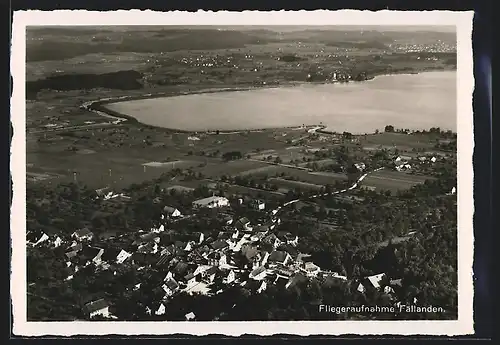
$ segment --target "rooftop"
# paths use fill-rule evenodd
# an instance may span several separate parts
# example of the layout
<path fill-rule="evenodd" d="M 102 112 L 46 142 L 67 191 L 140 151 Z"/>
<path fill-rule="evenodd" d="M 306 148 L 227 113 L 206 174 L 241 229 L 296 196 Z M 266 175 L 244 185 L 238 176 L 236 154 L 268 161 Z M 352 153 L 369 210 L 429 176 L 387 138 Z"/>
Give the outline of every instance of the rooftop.
<path fill-rule="evenodd" d="M 104 299 L 102 298 L 97 300 L 86 304 L 84 308 L 88 313 L 91 313 L 105 308 L 109 306 L 109 303 Z"/>
<path fill-rule="evenodd" d="M 228 200 L 224 197 L 216 196 L 212 196 L 210 197 L 209 197 L 197 200 L 193 202 L 194 204 L 201 205 L 207 205 L 223 200 Z"/>
<path fill-rule="evenodd" d="M 288 253 L 283 251 L 273 251 L 270 255 L 268 259 L 268 261 L 281 262 L 281 263 L 285 261 L 286 258 Z"/>

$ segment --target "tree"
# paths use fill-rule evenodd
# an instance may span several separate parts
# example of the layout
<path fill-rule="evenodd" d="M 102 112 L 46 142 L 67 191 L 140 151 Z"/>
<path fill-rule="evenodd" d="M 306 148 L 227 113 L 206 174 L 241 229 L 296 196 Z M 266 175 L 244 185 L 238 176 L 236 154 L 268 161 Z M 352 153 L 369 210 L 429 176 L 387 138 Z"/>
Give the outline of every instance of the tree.
<path fill-rule="evenodd" d="M 386 125 L 384 131 L 387 132 L 394 132 L 394 126 L 390 125 Z"/>

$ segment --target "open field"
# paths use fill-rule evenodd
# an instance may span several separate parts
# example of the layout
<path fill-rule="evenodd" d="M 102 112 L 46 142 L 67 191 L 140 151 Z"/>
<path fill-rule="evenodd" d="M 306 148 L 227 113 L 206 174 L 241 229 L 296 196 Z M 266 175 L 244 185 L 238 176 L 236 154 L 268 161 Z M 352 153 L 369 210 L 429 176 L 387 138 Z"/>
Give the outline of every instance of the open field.
<path fill-rule="evenodd" d="M 77 181 L 95 189 L 110 186 L 117 189 L 125 188 L 131 184 L 159 178 L 162 174 L 167 173 L 173 169 L 186 169 L 199 166 L 202 162 L 195 160 L 178 160 L 173 163 L 164 164 L 159 166 L 148 166 L 147 163 L 158 162 L 167 157 L 157 149 L 153 149 L 143 156 L 141 150 L 131 150 L 117 149 L 112 153 L 104 151 L 85 154 L 75 154 L 69 151 L 62 151 L 55 154 L 49 154 L 45 151 L 36 155 L 28 155 L 28 162 L 32 165 L 26 169 L 28 173 L 59 175 L 47 181 L 49 184 L 75 181 L 75 172 Z"/>
<path fill-rule="evenodd" d="M 43 181 L 60 177 L 60 176 L 55 174 L 41 173 L 32 172 L 28 172 L 26 173 L 27 177 L 27 181 L 32 182 L 36 182 Z"/>
<path fill-rule="evenodd" d="M 424 183 L 426 179 L 432 179 L 432 177 L 425 176 L 411 175 L 405 172 L 389 171 L 388 169 L 368 175 L 362 182 L 362 186 L 373 187 L 377 190 L 381 189 L 395 191 L 408 189 L 417 184 Z"/>
<path fill-rule="evenodd" d="M 281 199 L 285 197 L 285 194 L 275 191 L 269 191 L 252 188 L 243 186 L 224 184 L 224 188 L 225 188 L 228 194 L 243 195 L 247 195 L 258 198 L 263 196 L 267 198 Z"/>
<path fill-rule="evenodd" d="M 308 190 L 319 191 L 322 187 L 321 185 L 317 185 L 315 184 L 298 181 L 294 181 L 280 178 L 271 178 L 267 180 L 273 184 L 278 186 L 278 190 L 287 192 L 286 191 L 298 189 L 303 190 Z"/>
<path fill-rule="evenodd" d="M 173 169 L 185 169 L 192 168 L 196 166 L 199 166 L 200 162 L 196 161 L 182 160 L 174 160 L 176 161 L 172 161 L 160 162 L 154 161 L 143 163 L 142 166 L 149 168 L 160 169 L 165 172 L 167 172 Z"/>
<path fill-rule="evenodd" d="M 241 175 L 246 176 L 250 175 L 258 177 L 284 177 L 296 179 L 302 182 L 319 185 L 333 184 L 336 181 L 342 181 L 347 180 L 347 176 L 341 174 L 322 172 L 310 172 L 296 168 L 288 167 L 277 165 L 268 165 L 268 167 L 264 167 L 242 173 Z"/>
<path fill-rule="evenodd" d="M 224 175 L 229 176 L 235 176 L 255 169 L 259 169 L 268 166 L 268 164 L 254 161 L 246 160 L 236 160 L 238 161 L 233 161 L 216 163 L 208 164 L 205 166 L 195 170 L 203 173 L 206 177 L 213 178 L 218 178 Z"/>
<path fill-rule="evenodd" d="M 383 133 L 375 134 L 369 134 L 369 135 L 360 137 L 360 144 L 363 146 L 375 148 L 382 146 L 383 148 L 387 148 L 397 146 L 400 150 L 416 148 L 423 148 L 428 149 L 434 147 L 434 142 L 429 135 L 410 135 L 402 133 L 387 133 Z M 383 131 L 383 128 L 379 130 Z"/>
<path fill-rule="evenodd" d="M 258 87 L 330 83 L 334 72 L 339 76 L 348 73 L 354 80 L 360 72 L 369 78 L 380 74 L 441 69 L 454 70 L 456 62 L 455 50 L 433 54 L 438 60 L 428 60 L 429 54 L 398 51 L 385 44 L 393 39 L 371 32 L 375 36 L 361 45 L 359 33 L 348 31 L 303 31 L 285 33 L 278 41 L 273 30 L 241 31 L 219 31 L 207 28 L 192 30 L 177 28 L 149 27 L 145 29 L 112 27 L 104 30 L 87 27 L 77 30 L 65 28 L 31 28 L 27 34 L 27 98 L 26 113 L 28 130 L 43 132 L 28 138 L 27 145 L 27 159 L 32 183 L 55 183 L 74 179 L 74 171 L 78 181 L 97 188 L 110 184 L 120 187 L 158 177 L 172 168 L 166 162 L 187 160 L 193 163 L 174 163 L 174 168 L 190 169 L 213 179 L 228 175 L 274 176 L 283 172 L 286 179 L 294 178 L 305 184 L 324 185 L 346 177 L 338 175 L 313 174 L 301 170 L 245 160 L 224 164 L 219 157 L 227 151 L 240 151 L 243 156 L 266 153 L 278 156 L 286 163 L 290 158 L 303 160 L 302 148 L 289 148 L 301 137 L 307 136 L 307 130 L 276 129 L 251 133 L 244 131 L 229 134 L 181 133 L 126 122 L 109 128 L 87 127 L 110 120 L 79 107 L 85 102 L 97 99 L 163 93 L 173 95 L 211 89 Z M 392 133 L 360 136 L 360 146 L 398 145 L 398 149 L 432 148 L 433 142 L 423 137 Z M 82 131 L 46 133 L 56 127 L 88 126 Z M 415 39 L 413 34 L 390 33 L 401 39 Z M 456 38 L 452 35 L 445 35 L 453 45 Z M 189 136 L 196 136 L 200 140 L 191 140 Z M 427 41 L 424 34 L 418 40 Z"/>

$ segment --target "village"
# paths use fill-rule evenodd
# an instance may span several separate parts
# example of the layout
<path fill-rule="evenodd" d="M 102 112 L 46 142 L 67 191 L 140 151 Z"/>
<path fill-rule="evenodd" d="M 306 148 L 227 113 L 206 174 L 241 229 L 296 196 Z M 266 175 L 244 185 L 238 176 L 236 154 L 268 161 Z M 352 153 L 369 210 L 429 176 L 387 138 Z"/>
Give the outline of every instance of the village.
<path fill-rule="evenodd" d="M 309 255 L 295 250 L 300 238 L 280 229 L 279 208 L 267 212 L 265 203 L 257 200 L 250 205 L 262 214 L 262 223 L 253 224 L 245 217 L 234 219 L 228 215 L 226 223 L 216 238 L 206 237 L 202 232 L 194 234 L 191 241 L 175 241 L 167 246 L 161 242 L 162 235 L 165 231 L 165 225 L 138 233 L 136 238 L 119 238 L 106 250 L 97 246 L 92 232 L 86 228 L 77 230 L 71 235 L 71 239 L 51 238 L 44 233 L 28 233 L 29 245 L 33 246 L 66 247 L 66 257 L 69 274 L 66 280 L 72 280 L 82 267 L 93 266 L 95 270 L 114 270 L 118 265 L 129 264 L 139 270 L 159 270 L 165 273 L 162 281 L 158 283 L 157 291 L 162 291 L 163 297 L 147 308 L 147 313 L 161 315 L 165 312 L 169 298 L 181 291 L 202 294 L 220 293 L 224 287 L 237 284 L 250 288 L 256 293 L 264 291 L 269 284 L 283 285 L 287 288 L 301 281 L 314 278 L 323 280 L 332 279 L 347 280 L 347 277 L 334 272 L 323 270 L 308 259 Z M 85 308 L 89 319 L 99 315 L 110 318 L 114 317 L 109 310 L 110 305 L 102 298 L 88 302 Z M 192 207 L 216 209 L 222 212 L 230 206 L 229 200 L 223 197 L 214 196 L 195 201 Z M 165 205 L 163 221 L 180 221 L 183 216 L 179 210 Z M 385 275 L 383 273 L 367 278 L 366 282 L 378 288 Z M 209 288 L 214 284 L 217 276 L 223 279 L 219 291 L 213 291 Z M 125 288 L 140 289 L 142 284 L 138 283 Z M 358 289 L 360 293 L 364 292 L 365 286 L 360 282 Z M 187 320 L 195 317 L 193 313 L 185 315 Z M 382 288 L 388 293 L 391 288 L 387 285 Z M 394 284 L 401 283 L 397 279 Z"/>
<path fill-rule="evenodd" d="M 229 287 L 240 286 L 258 295 L 272 285 L 288 289 L 299 283 L 312 280 L 344 282 L 355 286 L 357 293 L 363 294 L 369 289 L 375 289 L 388 296 L 394 305 L 400 303 L 394 294 L 394 290 L 402 287 L 402 277 L 390 277 L 385 272 L 354 279 L 343 272 L 335 272 L 321 267 L 311 260 L 309 253 L 298 251 L 300 238 L 282 226 L 282 214 L 285 209 L 302 200 L 298 198 L 279 204 L 250 197 L 243 198 L 237 195 L 230 198 L 213 194 L 210 196 L 192 201 L 190 209 L 185 209 L 163 204 L 161 216 L 153 222 L 155 226 L 132 233 L 112 234 L 105 239 L 96 235 L 86 227 L 76 230 L 69 236 L 58 234 L 48 234 L 40 230 L 29 231 L 27 237 L 29 247 L 45 248 L 49 250 L 56 248 L 63 253 L 66 266 L 64 282 L 69 282 L 80 274 L 106 271 L 116 275 L 124 268 L 141 272 L 148 282 L 132 281 L 122 289 L 134 291 L 146 288 L 154 298 L 145 309 L 146 314 L 160 317 L 168 310 L 169 301 L 180 293 L 211 296 L 222 292 Z M 82 308 L 87 319 L 104 318 L 117 318 L 113 314 L 113 306 L 103 294 L 89 296 Z M 190 232 L 181 235 L 172 229 L 187 221 L 196 222 L 197 219 L 212 219 L 211 230 Z M 420 159 L 399 155 L 394 157 L 391 170 L 401 172 L 412 168 L 408 161 L 413 159 L 421 164 L 434 163 L 437 157 Z M 353 165 L 359 170 L 358 179 L 349 187 L 335 191 L 323 192 L 332 195 L 353 191 L 369 174 L 364 172 L 366 165 L 360 162 Z M 101 201 L 130 200 L 128 195 L 107 190 L 96 190 L 96 195 Z M 196 313 L 190 312 L 185 315 L 185 320 L 196 320 Z M 308 194 L 308 199 L 321 196 Z M 385 169 L 381 166 L 372 172 Z M 449 194 L 457 192 L 454 187 Z"/>

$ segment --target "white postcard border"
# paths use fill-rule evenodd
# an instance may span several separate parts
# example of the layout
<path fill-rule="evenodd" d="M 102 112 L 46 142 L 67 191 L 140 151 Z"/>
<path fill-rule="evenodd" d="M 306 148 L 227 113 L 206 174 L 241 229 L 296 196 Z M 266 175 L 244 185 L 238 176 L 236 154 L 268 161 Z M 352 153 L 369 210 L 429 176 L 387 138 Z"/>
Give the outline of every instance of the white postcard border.
<path fill-rule="evenodd" d="M 473 172 L 472 157 L 474 145 L 473 133 L 472 96 L 474 85 L 471 35 L 473 12 L 431 11 L 357 11 L 353 10 L 333 11 L 278 11 L 266 12 L 254 11 L 232 12 L 225 11 L 167 12 L 139 11 L 140 10 L 100 12 L 60 10 L 56 11 L 14 11 L 12 39 L 11 71 L 14 82 L 11 106 L 11 119 L 14 132 L 11 149 L 11 171 L 13 183 L 13 196 L 11 212 L 11 289 L 13 324 L 13 334 L 19 336 L 36 336 L 51 335 L 60 336 L 83 335 L 165 335 L 180 334 L 201 335 L 218 334 L 236 336 L 247 334 L 260 335 L 286 334 L 301 335 L 459 335 L 473 334 Z M 457 90 L 458 176 L 457 194 L 458 200 L 458 254 L 459 312 L 457 321 L 345 321 L 223 322 L 28 322 L 26 316 L 26 206 L 26 145 L 25 62 L 26 26 L 33 25 L 47 26 L 64 25 L 70 26 L 147 25 L 365 25 L 451 25 L 457 27 Z"/>

